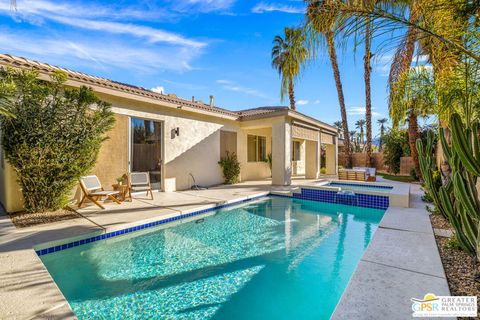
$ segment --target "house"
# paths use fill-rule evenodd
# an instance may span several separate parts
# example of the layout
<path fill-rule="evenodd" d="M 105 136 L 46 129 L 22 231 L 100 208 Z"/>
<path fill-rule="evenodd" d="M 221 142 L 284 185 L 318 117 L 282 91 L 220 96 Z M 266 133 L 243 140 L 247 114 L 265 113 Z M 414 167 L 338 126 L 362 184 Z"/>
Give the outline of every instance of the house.
<path fill-rule="evenodd" d="M 274 185 L 289 185 L 294 175 L 309 178 L 319 178 L 322 167 L 327 174 L 337 174 L 337 128 L 286 107 L 262 107 L 239 111 L 232 111 L 215 106 L 212 95 L 208 104 L 199 101 L 182 99 L 173 94 L 161 94 L 142 88 L 57 67 L 28 59 L 7 55 L 0 55 L 0 65 L 39 70 L 41 79 L 49 79 L 48 74 L 59 69 L 69 74 L 66 86 L 77 87 L 84 85 L 91 87 L 99 98 L 110 103 L 116 119 L 114 127 L 108 134 L 109 139 L 103 143 L 96 166 L 92 173 L 97 175 L 105 187 L 113 184 L 116 178 L 130 171 L 149 171 L 154 189 L 164 192 L 189 189 L 195 183 L 203 187 L 221 184 L 223 179 L 218 160 L 227 152 L 236 152 L 241 166 L 241 181 L 255 180 L 271 178 Z M 2 154 L 0 173 L 0 201 L 8 211 L 22 210 L 22 202 L 14 171 L 4 160 Z M 272 156 L 272 173 L 266 160 L 270 152 Z M 322 148 L 325 153 L 325 164 L 321 160 Z"/>

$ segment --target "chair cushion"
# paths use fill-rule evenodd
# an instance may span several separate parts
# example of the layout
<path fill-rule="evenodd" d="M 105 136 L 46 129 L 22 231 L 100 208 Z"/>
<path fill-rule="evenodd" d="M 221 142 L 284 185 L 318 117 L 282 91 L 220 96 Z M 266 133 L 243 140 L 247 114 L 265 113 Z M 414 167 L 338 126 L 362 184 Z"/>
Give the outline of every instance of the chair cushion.
<path fill-rule="evenodd" d="M 132 186 L 141 185 L 145 185 L 149 184 L 149 176 L 148 172 L 133 172 L 131 173 L 130 174 L 130 183 Z"/>

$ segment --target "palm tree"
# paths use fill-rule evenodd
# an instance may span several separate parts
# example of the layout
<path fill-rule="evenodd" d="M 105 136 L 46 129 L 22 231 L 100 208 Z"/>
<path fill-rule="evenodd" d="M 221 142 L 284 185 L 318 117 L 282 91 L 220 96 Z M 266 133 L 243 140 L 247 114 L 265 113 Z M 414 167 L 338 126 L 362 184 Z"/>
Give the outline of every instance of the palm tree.
<path fill-rule="evenodd" d="M 356 152 L 356 151 L 358 148 L 357 142 L 358 142 L 357 132 L 354 130 L 350 131 L 349 132 L 350 141 L 352 150 L 352 152 Z"/>
<path fill-rule="evenodd" d="M 371 71 L 371 56 L 372 58 L 371 49 L 372 36 L 371 31 L 371 22 L 370 18 L 366 15 L 365 22 L 365 44 L 364 67 L 364 73 L 366 108 L 365 119 L 366 117 L 366 151 L 367 155 L 366 160 L 366 166 L 370 167 L 372 163 L 371 155 L 372 153 L 372 124 L 371 120 L 372 116 L 371 95 L 371 83 L 370 79 Z"/>
<path fill-rule="evenodd" d="M 388 121 L 388 119 L 386 118 L 381 118 L 383 119 L 378 119 L 377 122 L 380 126 L 380 130 L 379 147 L 379 151 L 382 151 L 383 138 L 385 133 L 385 125 Z"/>
<path fill-rule="evenodd" d="M 311 56 L 316 56 L 316 52 L 319 40 L 324 40 L 326 42 L 336 87 L 343 127 L 344 149 L 346 160 L 346 167 L 349 168 L 352 164 L 352 150 L 350 144 L 349 130 L 348 125 L 346 109 L 339 67 L 337 57 L 334 39 L 334 29 L 337 24 L 337 16 L 335 12 L 330 12 L 325 10 L 324 5 L 327 3 L 317 0 L 307 0 L 306 21 L 305 27 L 310 39 L 309 38 L 310 48 L 309 46 Z"/>
<path fill-rule="evenodd" d="M 364 127 L 366 123 L 366 121 L 362 119 L 356 121 L 355 126 L 356 124 L 356 128 L 360 130 L 359 135 L 361 145 L 362 144 L 364 144 Z"/>
<path fill-rule="evenodd" d="M 303 31 L 298 28 L 284 28 L 284 38 L 278 35 L 273 39 L 273 46 L 271 54 L 272 60 L 272 67 L 278 71 L 281 78 L 281 86 L 280 95 L 283 102 L 287 91 L 289 96 L 290 106 L 292 110 L 296 110 L 295 101 L 294 88 L 295 82 L 300 74 L 302 65 L 307 57 L 307 50 L 304 45 L 305 41 L 305 37 Z"/>
<path fill-rule="evenodd" d="M 393 126 L 397 126 L 408 121 L 408 131 L 410 152 L 414 163 L 417 176 L 421 179 L 421 175 L 417 149 L 416 148 L 416 141 L 419 137 L 418 128 L 418 116 L 425 116 L 434 112 L 437 108 L 437 98 L 433 75 L 431 71 L 426 68 L 410 68 L 407 72 L 401 75 L 399 81 L 395 84 L 396 88 L 390 104 L 390 116 L 392 119 Z"/>
<path fill-rule="evenodd" d="M 338 132 L 339 138 L 343 139 L 342 131 L 343 125 L 342 121 L 336 121 L 335 123 L 334 121 L 334 126 L 336 127 Z"/>

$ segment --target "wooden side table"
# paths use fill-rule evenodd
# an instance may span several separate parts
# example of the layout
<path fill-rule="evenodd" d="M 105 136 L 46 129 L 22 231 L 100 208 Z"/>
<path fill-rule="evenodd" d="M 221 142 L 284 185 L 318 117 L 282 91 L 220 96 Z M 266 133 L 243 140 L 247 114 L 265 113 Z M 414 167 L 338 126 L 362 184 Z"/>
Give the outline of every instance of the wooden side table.
<path fill-rule="evenodd" d="M 119 199 L 120 201 L 124 201 L 126 200 L 126 196 L 128 191 L 128 186 L 125 184 L 112 184 L 112 186 L 115 191 L 119 191 Z"/>

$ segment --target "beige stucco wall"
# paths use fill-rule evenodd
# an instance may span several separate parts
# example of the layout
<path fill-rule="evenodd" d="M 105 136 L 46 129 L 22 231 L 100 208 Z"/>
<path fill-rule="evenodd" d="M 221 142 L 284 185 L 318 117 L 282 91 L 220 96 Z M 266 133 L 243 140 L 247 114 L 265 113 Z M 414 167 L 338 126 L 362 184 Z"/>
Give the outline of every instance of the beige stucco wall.
<path fill-rule="evenodd" d="M 3 150 L 1 150 L 2 154 L 1 153 L 0 178 L 0 201 L 4 207 L 7 212 L 12 212 L 21 211 L 23 208 L 23 200 L 21 190 L 19 185 L 17 182 L 17 175 L 13 169 L 3 157 Z"/>
<path fill-rule="evenodd" d="M 164 131 L 164 146 L 163 157 L 165 181 L 164 191 L 169 191 L 190 189 L 193 183 L 190 173 L 194 175 L 197 185 L 208 186 L 216 185 L 223 183 L 223 177 L 218 162 L 220 158 L 220 130 L 237 132 L 237 138 L 241 127 L 235 121 L 197 114 L 146 103 L 113 97 L 100 95 L 101 98 L 112 103 L 112 110 L 116 113 L 125 116 L 150 119 L 163 122 Z M 179 136 L 170 134 L 175 128 L 179 128 Z M 239 158 L 243 155 L 239 154 Z"/>
<path fill-rule="evenodd" d="M 116 183 L 116 178 L 128 172 L 128 134 L 129 118 L 123 115 L 115 114 L 115 125 L 107 134 L 108 139 L 103 142 L 97 161 L 95 168 L 92 170 L 92 174 L 96 174 L 106 189 L 111 189 L 111 184 Z"/>
<path fill-rule="evenodd" d="M 270 169 L 267 162 L 247 162 L 247 135 L 253 135 L 262 136 L 266 137 L 266 154 L 271 153 L 272 143 L 272 128 L 259 128 L 257 129 L 244 129 L 239 132 L 237 136 L 237 146 L 239 159 L 241 166 L 241 180 L 244 181 L 253 180 L 257 180 L 267 178 L 271 176 Z"/>

